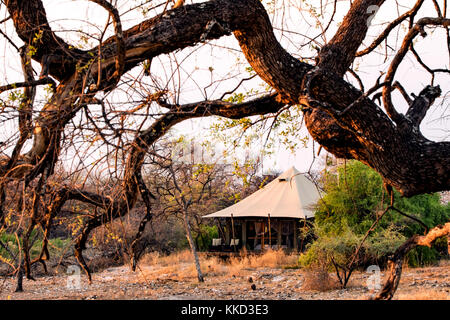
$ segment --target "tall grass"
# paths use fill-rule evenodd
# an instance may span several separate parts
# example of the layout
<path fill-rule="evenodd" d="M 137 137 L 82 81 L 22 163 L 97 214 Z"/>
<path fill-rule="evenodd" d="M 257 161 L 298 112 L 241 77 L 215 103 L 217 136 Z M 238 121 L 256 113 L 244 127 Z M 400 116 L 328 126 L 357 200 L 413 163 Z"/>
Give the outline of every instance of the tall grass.
<path fill-rule="evenodd" d="M 405 293 L 400 293 L 393 297 L 399 300 L 450 300 L 450 294 L 445 292 L 439 292 L 434 290 L 420 289 L 422 290 Z"/>
<path fill-rule="evenodd" d="M 287 266 L 291 267 L 297 263 L 298 255 L 294 254 L 287 254 L 281 250 L 269 250 L 262 254 L 248 254 L 244 251 L 238 256 L 232 256 L 226 261 L 222 260 L 215 256 L 203 255 L 200 256 L 200 264 L 202 270 L 206 276 L 217 276 L 221 275 L 234 276 L 243 276 L 255 269 L 268 268 L 282 268 Z M 155 278 L 167 276 L 173 278 L 182 279 L 191 278 L 196 279 L 196 272 L 193 259 L 192 254 L 189 250 L 183 250 L 167 256 L 163 256 L 155 252 L 146 254 L 141 260 L 141 264 L 146 270 L 147 275 Z"/>

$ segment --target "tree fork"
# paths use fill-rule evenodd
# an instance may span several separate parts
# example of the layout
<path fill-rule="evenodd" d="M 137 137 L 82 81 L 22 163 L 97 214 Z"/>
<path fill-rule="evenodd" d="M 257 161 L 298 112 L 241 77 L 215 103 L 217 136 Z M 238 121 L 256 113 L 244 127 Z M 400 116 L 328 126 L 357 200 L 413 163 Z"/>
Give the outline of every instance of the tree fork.
<path fill-rule="evenodd" d="M 130 260 L 132 271 L 135 271 L 137 266 L 137 260 L 138 258 L 136 250 L 138 242 L 142 236 L 142 235 L 145 230 L 146 225 L 150 222 L 153 217 L 151 210 L 151 204 L 152 206 L 151 200 L 156 200 L 155 196 L 149 191 L 143 179 L 140 171 L 136 171 L 136 179 L 139 186 L 139 191 L 144 202 L 146 207 L 146 213 L 142 219 L 139 225 L 138 230 L 130 246 L 130 256 L 131 254 Z"/>

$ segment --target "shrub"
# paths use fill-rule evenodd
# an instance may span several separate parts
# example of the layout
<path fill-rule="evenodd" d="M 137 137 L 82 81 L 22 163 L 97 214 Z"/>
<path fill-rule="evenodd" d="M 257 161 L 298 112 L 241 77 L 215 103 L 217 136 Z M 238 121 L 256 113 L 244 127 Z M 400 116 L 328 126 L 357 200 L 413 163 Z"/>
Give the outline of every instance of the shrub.
<path fill-rule="evenodd" d="M 323 259 L 324 253 L 319 251 L 326 251 L 328 255 L 332 253 L 334 258 L 342 262 L 343 257 L 348 257 L 359 241 L 374 222 L 378 214 L 386 208 L 390 201 L 385 193 L 380 175 L 372 169 L 357 161 L 350 161 L 345 165 L 338 167 L 336 171 L 325 171 L 322 176 L 325 194 L 318 204 L 315 216 L 315 222 L 318 233 L 318 243 L 311 246 L 302 263 L 310 264 L 315 259 Z M 362 248 L 365 257 L 358 257 L 362 263 L 371 263 L 382 264 L 391 253 L 405 240 L 415 234 L 424 233 L 424 227 L 415 221 L 391 209 L 380 221 Z M 403 212 L 424 222 L 429 228 L 447 222 L 450 218 L 450 203 L 446 205 L 440 204 L 440 194 L 424 194 L 409 198 L 403 198 L 395 190 L 395 207 Z M 416 266 L 434 263 L 442 256 L 443 249 L 436 245 L 431 248 L 416 248 L 409 254 L 410 264 Z"/>
<path fill-rule="evenodd" d="M 332 290 L 337 288 L 335 281 L 333 281 L 326 270 L 309 270 L 305 275 L 305 279 L 301 289 L 306 290 L 314 290 L 322 292 Z"/>
<path fill-rule="evenodd" d="M 331 234 L 326 232 L 326 228 L 316 224 L 316 228 L 318 239 L 309 245 L 306 253 L 300 256 L 299 262 L 302 267 L 309 268 L 327 268 L 329 271 L 333 269 L 333 264 L 344 265 L 349 263 L 363 239 L 364 235 L 355 233 L 347 224 L 342 231 L 337 234 Z M 386 256 L 394 251 L 402 243 L 407 239 L 392 226 L 370 235 L 362 245 L 354 261 L 356 266 L 364 266 L 374 264 L 384 264 Z"/>

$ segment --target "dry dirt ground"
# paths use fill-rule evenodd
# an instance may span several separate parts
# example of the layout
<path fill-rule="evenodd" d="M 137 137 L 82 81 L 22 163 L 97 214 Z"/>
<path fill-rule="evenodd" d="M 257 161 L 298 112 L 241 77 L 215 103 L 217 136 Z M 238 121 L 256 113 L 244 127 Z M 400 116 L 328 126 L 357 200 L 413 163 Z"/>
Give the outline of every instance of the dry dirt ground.
<path fill-rule="evenodd" d="M 202 268 L 206 275 L 204 283 L 198 283 L 192 263 L 179 259 L 168 260 L 161 264 L 154 264 L 155 256 L 142 262 L 138 271 L 132 273 L 128 266 L 112 267 L 93 275 L 93 283 L 89 286 L 85 275 L 81 275 L 81 288 L 71 288 L 70 284 L 76 285 L 67 274 L 38 277 L 36 281 L 24 280 L 24 293 L 14 293 L 15 281 L 9 278 L 0 279 L 0 299 L 153 299 L 187 299 L 191 300 L 212 299 L 235 299 L 242 300 L 265 299 L 285 300 L 294 299 L 318 299 L 333 300 L 366 299 L 373 293 L 367 288 L 367 281 L 371 274 L 357 271 L 352 277 L 347 289 L 338 289 L 334 274 L 330 274 L 325 286 L 323 284 L 324 280 L 313 276 L 304 270 L 281 267 L 275 262 L 259 261 L 250 261 L 228 264 L 224 264 L 215 259 L 202 259 Z M 439 266 L 423 268 L 405 268 L 396 294 L 394 299 L 437 300 L 450 300 L 450 261 L 443 261 Z M 279 256 L 270 259 L 280 261 Z M 381 280 L 385 278 L 383 271 Z M 322 291 L 316 290 L 322 286 Z M 263 267 L 264 263 L 270 267 Z"/>

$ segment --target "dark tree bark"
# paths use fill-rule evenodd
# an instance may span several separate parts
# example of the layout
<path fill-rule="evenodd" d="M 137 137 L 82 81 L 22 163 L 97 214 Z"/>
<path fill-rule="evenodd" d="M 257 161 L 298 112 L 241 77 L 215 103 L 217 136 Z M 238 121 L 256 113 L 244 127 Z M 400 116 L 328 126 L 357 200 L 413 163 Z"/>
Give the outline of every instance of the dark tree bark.
<path fill-rule="evenodd" d="M 17 279 L 15 292 L 23 292 L 23 266 L 21 263 L 17 272 L 16 277 Z"/>
<path fill-rule="evenodd" d="M 395 123 L 374 103 L 361 92 L 343 80 L 342 75 L 352 62 L 367 31 L 367 8 L 373 5 L 381 5 L 384 1 L 355 1 L 341 25 L 338 33 L 318 54 L 318 64 L 314 67 L 293 57 L 282 48 L 274 36 L 270 22 L 263 6 L 256 0 L 235 1 L 227 0 L 184 6 L 143 22 L 124 32 L 125 53 L 123 73 L 147 59 L 195 44 L 204 40 L 214 39 L 233 33 L 252 67 L 263 79 L 279 93 L 278 100 L 286 104 L 303 104 L 307 126 L 314 139 L 330 152 L 340 157 L 360 160 L 377 170 L 387 183 L 395 187 L 406 196 L 449 189 L 450 183 L 450 147 L 448 142 L 432 142 L 424 138 L 416 129 L 424 113 L 432 104 L 441 91 L 434 87 L 434 94 L 425 99 L 417 98 L 408 112 L 408 117 L 415 120 Z M 58 120 L 63 126 L 77 111 L 75 100 L 91 96 L 82 93 L 82 81 L 88 76 L 97 79 L 98 66 L 93 64 L 89 75 L 77 72 L 76 65 L 88 60 L 99 49 L 95 48 L 87 52 L 73 49 L 51 32 L 45 17 L 45 11 L 40 0 L 27 1 L 27 6 L 19 6 L 18 1 L 6 1 L 7 5 L 22 41 L 33 44 L 35 30 L 42 30 L 44 37 L 36 45 L 38 54 L 32 57 L 42 63 L 41 58 L 50 52 L 62 58 L 50 63 L 49 74 L 61 80 L 56 92 L 45 113 L 36 121 L 39 125 L 35 130 L 35 146 L 29 154 L 33 160 L 40 159 L 52 143 L 57 144 L 61 129 L 56 128 L 48 129 L 56 121 L 51 110 L 57 106 L 64 114 L 58 114 Z M 101 66 L 102 82 L 98 90 L 110 87 L 108 80 L 115 71 L 117 47 L 116 36 L 103 42 L 104 61 Z M 448 25 L 448 20 L 442 18 L 439 23 L 444 26 Z M 237 112 L 240 117 L 247 116 L 244 110 Z M 272 107 L 259 113 L 274 112 Z M 229 116 L 226 109 L 218 115 Z M 182 115 L 179 122 L 190 117 Z"/>

